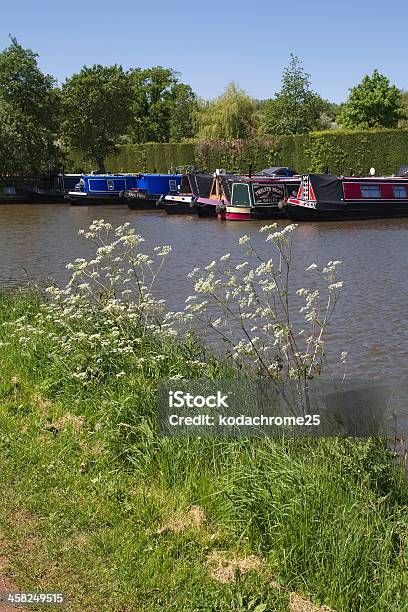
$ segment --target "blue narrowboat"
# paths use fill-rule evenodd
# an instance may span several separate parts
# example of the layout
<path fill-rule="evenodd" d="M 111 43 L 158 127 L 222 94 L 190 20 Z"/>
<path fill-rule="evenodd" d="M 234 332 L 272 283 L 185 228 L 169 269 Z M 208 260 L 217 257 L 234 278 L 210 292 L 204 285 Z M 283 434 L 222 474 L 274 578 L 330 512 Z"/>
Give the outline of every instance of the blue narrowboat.
<path fill-rule="evenodd" d="M 123 196 L 127 201 L 129 208 L 136 210 L 150 209 L 154 209 L 158 200 L 164 195 L 177 192 L 182 176 L 181 174 L 156 174 L 140 173 L 136 186 L 125 190 Z"/>
<path fill-rule="evenodd" d="M 123 194 L 126 191 L 137 187 L 137 182 L 139 178 L 140 174 L 83 174 L 73 190 L 68 191 L 67 197 L 71 204 L 78 205 L 98 204 L 122 202 Z"/>

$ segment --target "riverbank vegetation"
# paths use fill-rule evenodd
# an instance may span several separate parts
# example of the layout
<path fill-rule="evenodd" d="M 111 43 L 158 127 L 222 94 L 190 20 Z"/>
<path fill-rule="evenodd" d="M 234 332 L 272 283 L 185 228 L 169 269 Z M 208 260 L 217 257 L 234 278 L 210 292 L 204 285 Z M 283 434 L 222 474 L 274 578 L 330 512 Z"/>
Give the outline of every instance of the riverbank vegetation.
<path fill-rule="evenodd" d="M 346 611 L 407 610 L 407 485 L 401 468 L 383 440 L 204 439 L 168 438 L 158 435 L 156 419 L 156 391 L 161 379 L 239 377 L 244 369 L 256 376 L 299 381 L 324 367 L 324 331 L 341 287 L 336 261 L 321 269 L 309 262 L 310 287 L 295 288 L 304 319 L 304 331 L 294 329 L 286 303 L 292 226 L 280 233 L 274 226 L 263 230 L 272 258 L 260 261 L 249 237 L 240 238 L 246 261 L 231 263 L 228 254 L 191 274 L 194 289 L 182 312 L 168 313 L 164 302 L 155 297 L 155 284 L 166 259 L 171 256 L 168 247 L 149 245 L 126 225 L 115 229 L 99 220 L 83 236 L 95 243 L 95 256 L 89 260 L 78 259 L 70 265 L 71 279 L 65 287 L 0 295 L 1 422 L 0 433 L 1 487 L 0 514 L 2 571 L 12 575 L 21 590 L 62 590 L 69 596 L 69 610 L 279 611 L 326 610 Z M 207 347 L 198 318 L 228 337 L 229 354 L 218 355 Z M 238 320 L 234 305 L 242 310 L 238 321 L 247 334 L 245 343 L 234 327 L 230 336 L 227 323 Z M 218 316 L 211 306 L 215 299 L 225 317 Z"/>
<path fill-rule="evenodd" d="M 400 91 L 376 70 L 351 89 L 349 97 L 344 104 L 336 104 L 324 99 L 312 89 L 311 76 L 305 71 L 298 57 L 291 55 L 288 67 L 283 70 L 281 89 L 266 100 L 253 99 L 235 83 L 228 84 L 222 94 L 214 100 L 201 100 L 174 69 L 157 66 L 145 69 L 135 67 L 125 70 L 119 65 L 85 67 L 59 85 L 52 76 L 43 74 L 38 65 L 37 55 L 12 37 L 10 45 L 0 53 L 0 176 L 47 173 L 69 167 L 73 170 L 90 169 L 104 171 L 107 157 L 121 144 L 136 145 L 150 142 L 165 143 L 228 141 L 271 142 L 278 143 L 283 136 L 305 135 L 322 129 L 341 133 L 345 129 L 358 130 L 407 127 L 407 93 Z M 289 163 L 274 145 L 269 156 L 283 165 Z M 234 158 L 226 156 L 228 169 L 237 170 Z M 121 171 L 142 171 L 147 167 L 125 167 Z M 179 163 L 178 156 L 170 162 Z"/>

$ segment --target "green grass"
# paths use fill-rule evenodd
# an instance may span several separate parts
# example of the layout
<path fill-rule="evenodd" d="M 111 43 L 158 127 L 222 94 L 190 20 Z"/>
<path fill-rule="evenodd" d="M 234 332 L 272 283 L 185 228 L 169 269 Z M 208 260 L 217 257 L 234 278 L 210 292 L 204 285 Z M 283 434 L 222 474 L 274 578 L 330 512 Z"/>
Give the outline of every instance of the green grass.
<path fill-rule="evenodd" d="M 323 603 L 339 611 L 408 611 L 407 557 L 407 482 L 384 442 L 377 440 L 255 440 L 165 439 L 155 433 L 155 393 L 158 380 L 178 373 L 194 377 L 186 362 L 198 356 L 209 363 L 205 375 L 217 377 L 223 368 L 198 346 L 171 344 L 140 346 L 147 362 L 141 370 L 130 358 L 120 365 L 126 375 L 119 378 L 107 369 L 99 383 L 86 387 L 66 376 L 44 340 L 24 351 L 11 337 L 9 328 L 0 325 L 0 340 L 9 344 L 0 348 L 0 486 L 0 540 L 9 563 L 6 570 L 22 590 L 62 590 L 70 596 L 68 610 L 221 611 L 283 612 L 289 609 L 289 592 L 296 591 L 319 605 Z M 210 557 L 220 551 L 225 558 L 243 558 L 254 555 L 263 560 L 261 567 L 245 573 L 236 571 L 235 581 L 222 583 L 211 577 Z M 0 323 L 39 312 L 40 297 L 20 294 L 0 296 Z M 196 524 L 188 520 L 191 506 L 202 508 L 206 521 Z M 159 348 L 164 357 L 159 366 L 149 366 L 149 353 Z"/>

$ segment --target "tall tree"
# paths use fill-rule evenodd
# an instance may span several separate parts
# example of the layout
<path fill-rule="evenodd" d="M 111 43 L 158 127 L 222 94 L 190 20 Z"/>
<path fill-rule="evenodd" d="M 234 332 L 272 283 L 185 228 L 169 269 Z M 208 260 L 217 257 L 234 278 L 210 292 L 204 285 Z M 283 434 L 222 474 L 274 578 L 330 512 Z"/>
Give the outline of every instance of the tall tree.
<path fill-rule="evenodd" d="M 2 174 L 38 173 L 47 169 L 49 162 L 56 162 L 59 153 L 53 143 L 58 124 L 58 92 L 55 88 L 55 81 L 52 76 L 43 74 L 38 65 L 37 59 L 38 55 L 29 49 L 25 49 L 12 37 L 10 45 L 0 53 L 0 143 L 1 170 Z"/>
<path fill-rule="evenodd" d="M 178 142 L 194 137 L 195 133 L 195 127 L 193 118 L 197 105 L 197 101 L 196 96 L 190 86 L 183 83 L 176 83 L 172 90 L 171 104 L 170 108 L 169 137 L 169 141 Z"/>
<path fill-rule="evenodd" d="M 371 76 L 366 75 L 360 84 L 350 89 L 350 94 L 338 121 L 345 127 L 353 129 L 364 129 L 376 127 L 383 127 L 390 128 L 397 127 L 399 121 L 403 116 L 401 94 L 397 87 L 390 84 L 390 80 L 376 69 Z"/>
<path fill-rule="evenodd" d="M 264 109 L 264 133 L 277 135 L 305 133 L 320 127 L 320 116 L 325 107 L 321 97 L 311 90 L 310 75 L 305 72 L 298 57 L 291 54 L 290 64 L 283 72 L 281 89 L 272 100 L 268 101 Z"/>
<path fill-rule="evenodd" d="M 4 101 L 9 103 L 16 109 L 38 121 L 44 126 L 55 129 L 57 95 L 54 88 L 56 80 L 50 75 L 43 74 L 38 65 L 37 59 L 39 55 L 28 49 L 24 49 L 13 36 L 10 45 L 0 55 L 0 96 Z"/>
<path fill-rule="evenodd" d="M 79 73 L 75 74 L 62 85 L 62 100 L 63 116 L 62 131 L 64 142 L 70 147 L 81 152 L 88 159 L 97 163 L 99 171 L 105 172 L 105 159 L 114 149 L 119 137 L 126 131 L 132 120 L 132 104 L 133 96 L 131 80 L 128 73 L 124 72 L 121 66 L 115 65 L 108 67 L 97 64 L 91 67 L 84 67 Z"/>
<path fill-rule="evenodd" d="M 45 173 L 49 168 L 49 164 L 56 166 L 59 160 L 58 151 L 53 143 L 52 133 L 45 127 L 41 125 L 31 117 L 0 98 L 0 177 L 10 177 L 14 175 L 25 175 Z"/>
<path fill-rule="evenodd" d="M 195 96 L 190 86 L 180 82 L 178 73 L 171 69 L 157 66 L 147 69 L 136 68 L 131 71 L 131 77 L 133 85 L 134 98 L 133 109 L 134 117 L 132 129 L 132 137 L 135 142 L 165 142 L 192 137 L 194 133 L 192 115 L 196 102 Z"/>
<path fill-rule="evenodd" d="M 251 136 L 255 129 L 257 107 L 255 101 L 234 83 L 230 83 L 223 94 L 211 102 L 203 102 L 201 108 L 196 114 L 197 134 L 199 138 L 211 140 L 212 139 L 223 139 L 227 140 L 236 139 L 245 139 Z"/>

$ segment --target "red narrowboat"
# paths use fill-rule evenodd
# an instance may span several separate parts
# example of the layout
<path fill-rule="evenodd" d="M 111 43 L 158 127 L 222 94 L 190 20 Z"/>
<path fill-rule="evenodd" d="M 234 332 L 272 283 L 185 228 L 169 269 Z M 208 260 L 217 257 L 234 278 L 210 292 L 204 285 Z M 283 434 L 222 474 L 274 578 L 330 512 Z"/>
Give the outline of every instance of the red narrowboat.
<path fill-rule="evenodd" d="M 298 221 L 322 221 L 408 217 L 408 177 L 373 177 L 348 177 L 328 175 L 309 174 L 302 177 L 297 197 L 289 197 L 285 203 L 285 211 L 290 219 Z"/>

